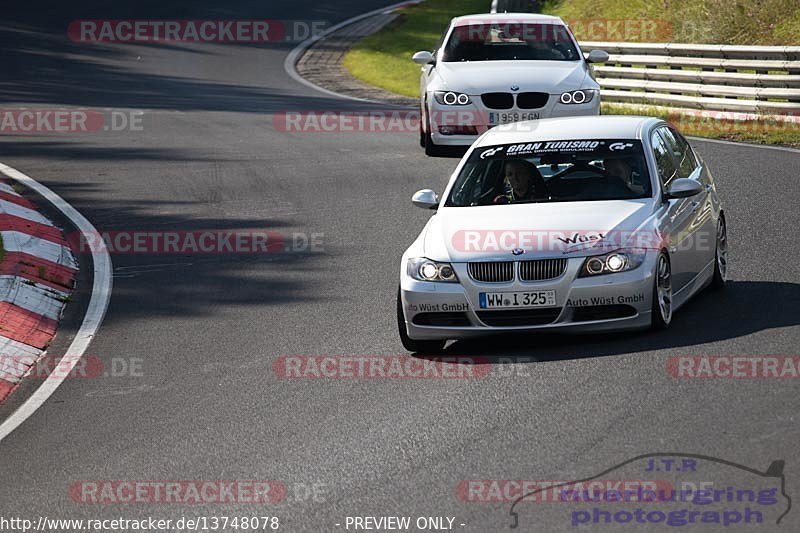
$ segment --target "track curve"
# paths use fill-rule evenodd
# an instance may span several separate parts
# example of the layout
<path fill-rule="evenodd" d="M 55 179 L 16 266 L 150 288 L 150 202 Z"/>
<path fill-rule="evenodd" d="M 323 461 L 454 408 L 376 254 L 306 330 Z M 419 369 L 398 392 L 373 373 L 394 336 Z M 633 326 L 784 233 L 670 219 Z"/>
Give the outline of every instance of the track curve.
<path fill-rule="evenodd" d="M 84 45 L 67 40 L 63 32 L 71 20 L 99 18 L 342 20 L 385 4 L 354 0 L 324 6 L 306 0 L 278 3 L 235 1 L 220 9 L 210 1 L 166 5 L 162 2 L 93 2 L 72 10 L 53 1 L 48 8 L 14 0 L 0 31 L 5 76 L 0 93 L 6 105 L 144 109 L 144 131 L 0 138 L 0 160 L 40 180 L 80 210 L 100 231 L 171 228 L 266 228 L 286 233 L 323 233 L 324 251 L 269 255 L 115 255 L 114 292 L 105 322 L 88 352 L 106 361 L 141 359 L 141 375 L 66 381 L 37 413 L 0 444 L 0 515 L 84 518 L 250 514 L 248 505 L 85 505 L 70 498 L 70 487 L 81 480 L 282 479 L 290 490 L 284 502 L 268 508 L 288 531 L 334 530 L 349 515 L 455 516 L 465 531 L 491 531 L 507 527 L 508 505 L 469 505 L 456 498 L 456 486 L 465 479 L 554 479 L 591 473 L 635 455 L 666 449 L 703 453 L 765 468 L 774 458 L 793 459 L 800 434 L 795 419 L 798 391 L 796 380 L 674 380 L 665 372 L 668 358 L 676 355 L 797 354 L 800 337 L 800 258 L 791 232 L 798 224 L 798 153 L 700 141 L 693 142 L 716 176 L 727 211 L 732 252 L 731 284 L 721 296 L 703 294 L 680 311 L 667 332 L 605 337 L 527 337 L 455 343 L 449 353 L 487 356 L 502 364 L 483 380 L 455 382 L 432 380 L 282 380 L 271 369 L 276 358 L 288 355 L 401 355 L 394 319 L 397 260 L 428 217 L 409 203 L 410 194 L 423 187 L 441 189 L 457 160 L 424 158 L 414 133 L 352 134 L 283 133 L 274 128 L 273 116 L 287 110 L 354 109 L 361 105 L 317 92 L 294 81 L 282 67 L 293 45 Z M 793 464 L 787 466 L 787 492 L 800 492 Z M 790 513 L 782 524 L 796 530 L 800 518 Z M 319 497 L 302 496 L 310 485 L 319 488 Z M 547 523 L 548 532 L 572 527 L 567 524 Z"/>

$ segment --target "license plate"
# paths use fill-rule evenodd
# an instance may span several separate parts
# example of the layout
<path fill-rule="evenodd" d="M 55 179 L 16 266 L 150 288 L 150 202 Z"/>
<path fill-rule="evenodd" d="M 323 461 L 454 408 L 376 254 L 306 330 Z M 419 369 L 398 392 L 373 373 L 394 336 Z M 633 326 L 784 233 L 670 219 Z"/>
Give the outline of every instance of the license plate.
<path fill-rule="evenodd" d="M 511 112 L 505 113 L 489 112 L 489 125 L 493 126 L 529 120 L 538 120 L 541 115 L 537 112 Z"/>
<path fill-rule="evenodd" d="M 541 290 L 543 291 L 521 292 L 507 292 L 503 293 L 491 292 L 488 293 L 484 292 L 479 293 L 479 308 L 484 309 L 517 308 L 552 307 L 556 306 L 556 290 Z"/>

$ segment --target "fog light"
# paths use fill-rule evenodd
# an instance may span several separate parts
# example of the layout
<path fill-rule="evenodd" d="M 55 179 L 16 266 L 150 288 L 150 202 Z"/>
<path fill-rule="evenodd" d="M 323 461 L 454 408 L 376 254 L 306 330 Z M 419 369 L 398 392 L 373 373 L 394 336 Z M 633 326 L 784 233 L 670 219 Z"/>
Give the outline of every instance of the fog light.
<path fill-rule="evenodd" d="M 439 126 L 439 133 L 443 135 L 478 135 L 478 129 L 474 126 L 468 126 L 459 125 L 455 126 Z"/>
<path fill-rule="evenodd" d="M 449 266 L 445 265 L 446 266 L 442 266 L 439 270 L 439 274 L 442 280 L 449 280 L 453 279 L 454 275 L 454 273 L 453 269 Z"/>
<path fill-rule="evenodd" d="M 587 270 L 590 274 L 598 274 L 602 273 L 604 266 L 603 262 L 598 258 L 593 258 L 588 261 L 586 266 Z"/>

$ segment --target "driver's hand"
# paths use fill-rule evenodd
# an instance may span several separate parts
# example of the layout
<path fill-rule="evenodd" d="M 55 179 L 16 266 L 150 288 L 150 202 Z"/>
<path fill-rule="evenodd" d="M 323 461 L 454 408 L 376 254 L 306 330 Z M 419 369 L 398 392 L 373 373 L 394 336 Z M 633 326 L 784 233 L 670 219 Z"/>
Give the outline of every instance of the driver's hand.
<path fill-rule="evenodd" d="M 505 195 L 500 195 L 496 196 L 493 201 L 494 204 L 506 204 L 510 203 L 508 197 Z"/>

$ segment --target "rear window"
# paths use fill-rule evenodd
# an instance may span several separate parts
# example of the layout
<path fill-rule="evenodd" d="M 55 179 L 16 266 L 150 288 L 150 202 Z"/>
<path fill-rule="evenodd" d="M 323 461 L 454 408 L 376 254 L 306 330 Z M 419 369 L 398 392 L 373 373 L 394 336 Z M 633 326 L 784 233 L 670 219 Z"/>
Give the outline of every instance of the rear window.
<path fill-rule="evenodd" d="M 575 61 L 581 59 L 577 45 L 565 26 L 557 24 L 544 24 L 502 22 L 498 23 L 478 23 L 459 26 L 455 27 L 444 47 L 443 60 L 447 62 L 509 60 Z"/>
<path fill-rule="evenodd" d="M 604 140 L 576 140 L 548 141 L 491 146 L 474 150 L 458 175 L 445 204 L 454 207 L 517 203 L 592 201 L 648 198 L 653 193 L 641 142 L 637 140 L 608 139 Z"/>

